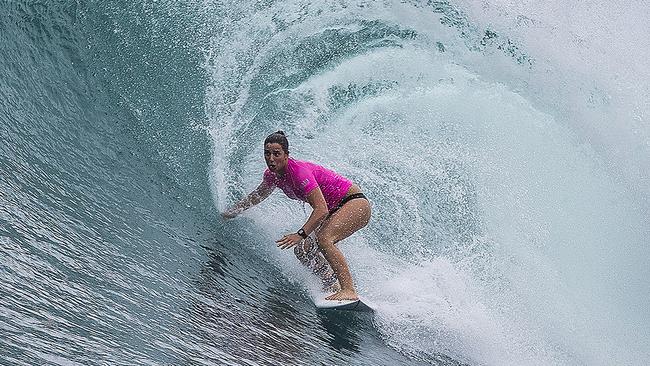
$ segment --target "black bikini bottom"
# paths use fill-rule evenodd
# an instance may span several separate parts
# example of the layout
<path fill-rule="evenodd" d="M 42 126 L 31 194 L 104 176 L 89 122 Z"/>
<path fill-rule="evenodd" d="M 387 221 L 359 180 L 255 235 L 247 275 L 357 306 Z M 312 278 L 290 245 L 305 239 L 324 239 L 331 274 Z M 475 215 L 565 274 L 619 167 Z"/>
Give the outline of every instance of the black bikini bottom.
<path fill-rule="evenodd" d="M 362 198 L 367 200 L 367 197 L 362 193 L 354 193 L 343 198 L 338 205 L 329 212 L 328 217 L 328 218 L 339 209 L 346 203 L 354 199 Z"/>

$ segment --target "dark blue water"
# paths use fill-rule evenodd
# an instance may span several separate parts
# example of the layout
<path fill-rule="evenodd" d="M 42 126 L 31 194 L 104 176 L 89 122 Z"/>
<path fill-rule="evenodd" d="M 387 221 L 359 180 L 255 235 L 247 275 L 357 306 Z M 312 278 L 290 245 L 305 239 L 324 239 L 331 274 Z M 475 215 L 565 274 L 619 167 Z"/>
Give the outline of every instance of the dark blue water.
<path fill-rule="evenodd" d="M 556 101 L 555 82 L 581 89 L 572 77 L 545 82 L 546 61 L 532 44 L 476 23 L 464 13 L 462 2 L 259 2 L 255 3 L 144 1 L 3 1 L 0 6 L 0 364 L 5 365 L 223 365 L 434 365 L 643 364 L 649 359 L 647 325 L 650 318 L 647 275 L 648 199 L 644 165 L 647 146 L 608 141 L 568 117 L 613 114 L 592 89 L 586 103 L 573 109 Z M 295 155 L 328 165 L 358 181 L 373 201 L 375 215 L 369 227 L 344 243 L 360 293 L 378 306 L 376 315 L 316 311 L 313 281 L 291 256 L 274 249 L 273 239 L 304 222 L 304 208 L 276 193 L 266 203 L 235 220 L 223 223 L 218 212 L 254 187 L 263 169 L 260 141 L 279 127 L 289 133 Z M 640 155 L 619 166 L 615 158 Z"/>

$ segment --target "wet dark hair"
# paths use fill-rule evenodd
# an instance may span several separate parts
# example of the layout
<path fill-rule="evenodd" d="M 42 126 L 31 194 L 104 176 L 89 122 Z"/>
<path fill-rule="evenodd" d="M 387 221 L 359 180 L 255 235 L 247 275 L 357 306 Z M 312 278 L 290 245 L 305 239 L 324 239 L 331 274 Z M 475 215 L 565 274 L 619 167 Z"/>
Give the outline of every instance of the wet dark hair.
<path fill-rule="evenodd" d="M 286 137 L 284 131 L 280 130 L 273 133 L 266 137 L 264 141 L 264 145 L 268 144 L 269 143 L 277 143 L 281 145 L 283 150 L 287 155 L 289 152 L 289 143 Z"/>

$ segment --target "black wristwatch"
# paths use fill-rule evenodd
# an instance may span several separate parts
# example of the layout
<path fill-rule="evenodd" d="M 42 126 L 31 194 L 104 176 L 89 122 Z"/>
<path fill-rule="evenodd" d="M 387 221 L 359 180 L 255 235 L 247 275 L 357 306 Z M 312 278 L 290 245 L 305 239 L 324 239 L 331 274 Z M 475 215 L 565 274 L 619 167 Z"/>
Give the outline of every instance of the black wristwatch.
<path fill-rule="evenodd" d="M 304 239 L 306 239 L 308 236 L 304 230 L 303 228 L 302 228 L 298 230 L 297 233 L 299 235 Z"/>

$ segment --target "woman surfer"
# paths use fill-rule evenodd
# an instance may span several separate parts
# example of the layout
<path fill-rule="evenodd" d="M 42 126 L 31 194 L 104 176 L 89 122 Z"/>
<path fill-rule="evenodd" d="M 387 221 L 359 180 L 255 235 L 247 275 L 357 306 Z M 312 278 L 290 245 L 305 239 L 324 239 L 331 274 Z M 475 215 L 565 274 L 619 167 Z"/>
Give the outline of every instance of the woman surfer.
<path fill-rule="evenodd" d="M 297 257 L 305 264 L 304 257 L 305 253 L 315 253 L 314 241 L 306 240 L 311 233 L 315 233 L 318 248 L 333 270 L 340 285 L 340 290 L 327 297 L 328 300 L 354 300 L 358 299 L 348 265 L 342 253 L 335 244 L 367 225 L 371 215 L 371 209 L 368 201 L 358 186 L 348 179 L 328 169 L 310 162 L 297 160 L 289 157 L 289 143 L 283 131 L 277 131 L 266 138 L 264 142 L 264 156 L 267 167 L 260 185 L 246 197 L 234 205 L 221 215 L 228 219 L 265 200 L 277 186 L 290 198 L 308 202 L 313 209 L 307 221 L 296 233 L 287 234 L 275 242 L 280 249 L 287 249 L 297 245 L 295 252 Z"/>

